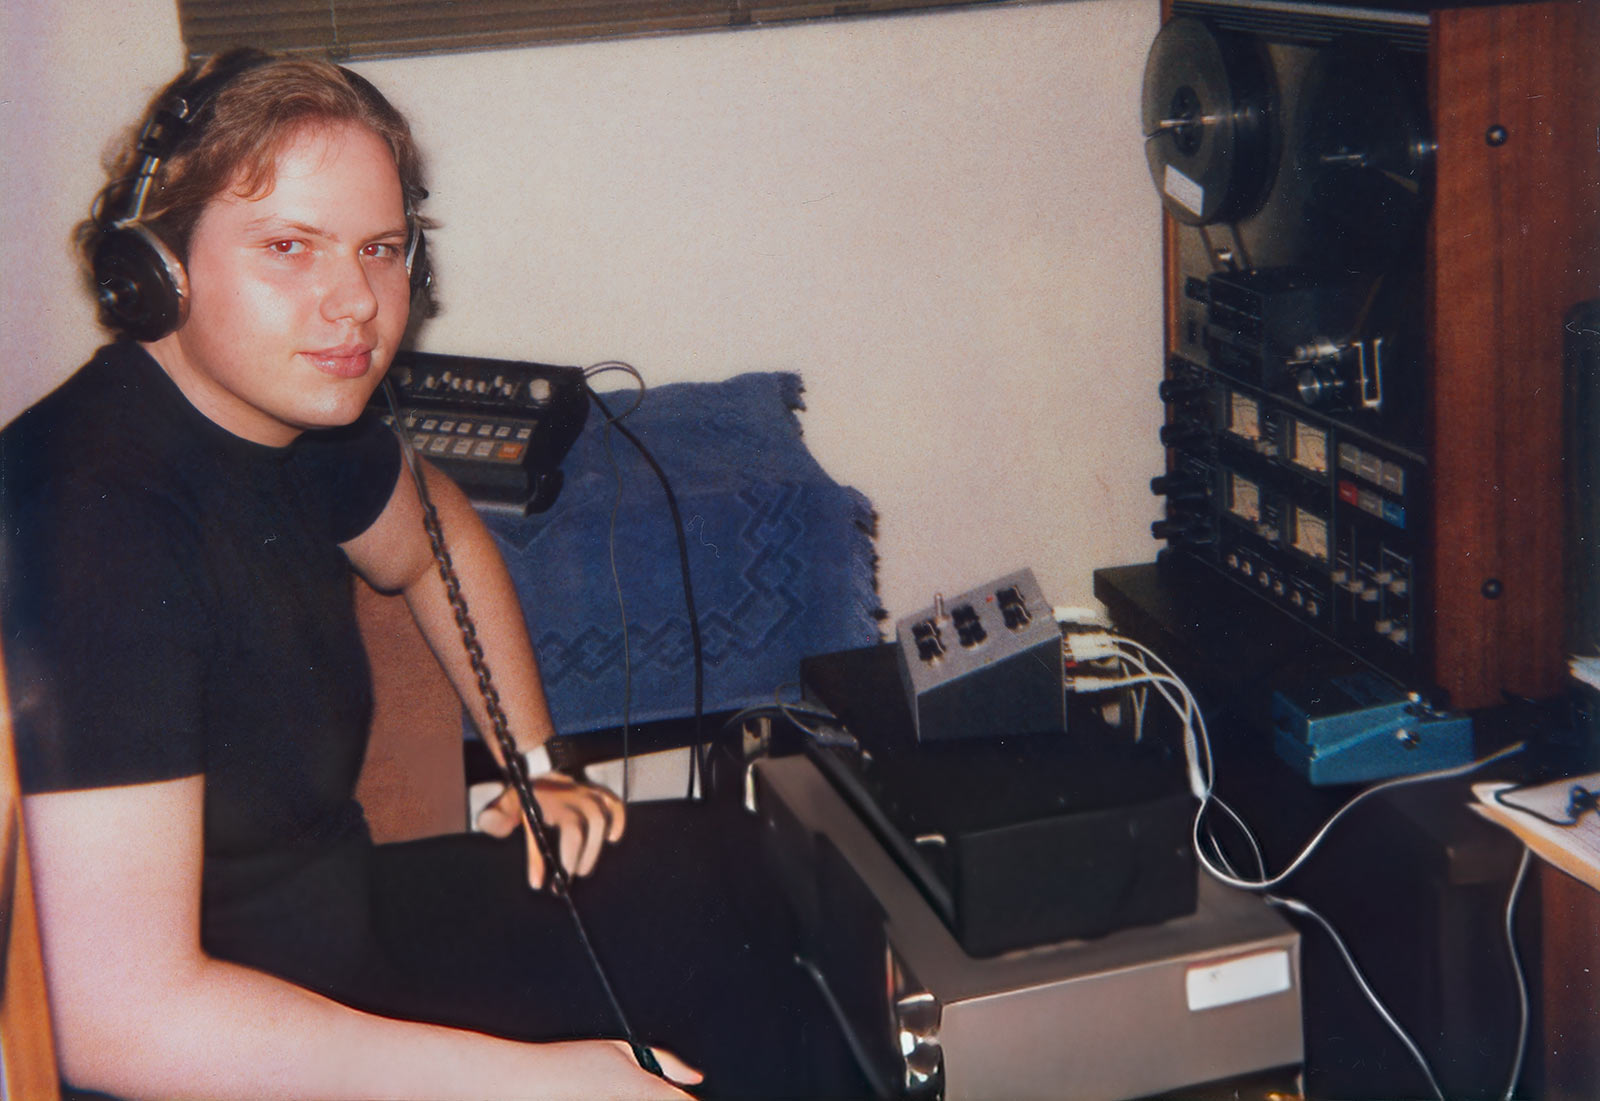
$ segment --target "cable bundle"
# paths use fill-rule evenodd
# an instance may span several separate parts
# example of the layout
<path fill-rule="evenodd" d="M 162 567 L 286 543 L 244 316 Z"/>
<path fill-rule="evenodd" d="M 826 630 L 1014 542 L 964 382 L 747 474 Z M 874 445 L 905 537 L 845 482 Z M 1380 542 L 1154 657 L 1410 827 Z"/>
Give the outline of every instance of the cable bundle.
<path fill-rule="evenodd" d="M 1436 1097 L 1443 1099 L 1443 1093 L 1423 1052 L 1379 999 L 1335 928 L 1306 902 L 1273 892 L 1301 868 L 1341 818 L 1362 802 L 1379 793 L 1399 786 L 1460 777 L 1522 750 L 1520 742 L 1465 765 L 1392 779 L 1365 789 L 1339 808 L 1280 872 L 1268 874 L 1259 844 L 1246 823 L 1214 790 L 1214 764 L 1203 715 L 1192 692 L 1163 659 L 1141 643 L 1085 622 L 1089 617 L 1078 609 L 1057 609 L 1056 616 L 1063 629 L 1062 655 L 1066 690 L 1083 693 L 1128 689 L 1132 691 L 1135 739 L 1142 737 L 1147 693 L 1152 690 L 1169 705 L 1182 723 L 1182 740 L 1189 786 L 1197 801 L 1191 840 L 1198 860 L 1208 875 L 1233 888 L 1261 893 L 1269 904 L 1313 920 L 1329 935 L 1363 994 L 1420 1067 Z M 1526 1039 L 1528 1012 L 1526 988 L 1512 930 L 1514 907 L 1529 863 L 1525 853 L 1505 905 L 1505 928 L 1521 1009 L 1521 1024 L 1513 1069 L 1504 1096 L 1511 1098 L 1519 1075 Z M 1229 860 L 1211 826 L 1209 812 L 1214 807 L 1226 816 L 1250 847 L 1255 874 L 1245 875 Z"/>

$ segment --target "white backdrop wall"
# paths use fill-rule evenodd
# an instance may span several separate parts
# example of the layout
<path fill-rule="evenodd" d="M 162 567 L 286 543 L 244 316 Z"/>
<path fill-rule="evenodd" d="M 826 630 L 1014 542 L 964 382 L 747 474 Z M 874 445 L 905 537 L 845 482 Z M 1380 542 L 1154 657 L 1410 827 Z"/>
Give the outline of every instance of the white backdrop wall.
<path fill-rule="evenodd" d="M 624 358 L 654 383 L 719 379 L 747 370 L 799 370 L 807 385 L 807 442 L 836 479 L 864 490 L 879 511 L 880 592 L 893 616 L 1026 563 L 1056 601 L 1087 602 L 1093 567 L 1151 558 L 1149 477 L 1159 469 L 1160 314 L 1158 204 L 1147 177 L 1136 117 L 1143 57 L 1157 22 L 1149 0 L 1085 0 L 365 63 L 359 66 L 410 115 L 430 160 L 430 243 L 445 308 L 420 339 L 425 349 L 572 363 Z M 98 340 L 65 240 L 96 187 L 96 157 L 183 53 L 170 1 L 75 5 L 6 0 L 0 201 L 13 244 L 0 258 L 0 340 L 6 362 L 0 419 L 8 419 L 82 361 Z"/>

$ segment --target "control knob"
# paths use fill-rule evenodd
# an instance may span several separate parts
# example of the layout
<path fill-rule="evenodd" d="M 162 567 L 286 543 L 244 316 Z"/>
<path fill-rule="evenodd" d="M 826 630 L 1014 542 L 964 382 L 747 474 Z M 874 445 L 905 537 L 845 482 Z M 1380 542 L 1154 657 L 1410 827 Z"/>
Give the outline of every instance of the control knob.
<path fill-rule="evenodd" d="M 1179 421 L 1175 421 L 1162 426 L 1159 432 L 1160 443 L 1168 447 L 1181 448 L 1201 446 L 1207 439 L 1209 434 L 1205 428 L 1197 424 Z"/>
<path fill-rule="evenodd" d="M 1208 495 L 1207 488 L 1201 480 L 1193 477 L 1177 474 L 1166 474 L 1151 478 L 1150 485 L 1152 493 L 1162 496 L 1175 503 L 1197 503 L 1205 500 Z"/>

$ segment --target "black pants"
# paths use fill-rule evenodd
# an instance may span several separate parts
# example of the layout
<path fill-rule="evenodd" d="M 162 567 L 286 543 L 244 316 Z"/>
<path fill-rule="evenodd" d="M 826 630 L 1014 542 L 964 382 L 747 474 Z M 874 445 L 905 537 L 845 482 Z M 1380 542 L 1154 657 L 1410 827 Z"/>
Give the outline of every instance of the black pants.
<path fill-rule="evenodd" d="M 307 877 L 291 914 L 280 905 L 207 933 L 214 954 L 267 970 L 367 1011 L 530 1040 L 623 1035 L 621 1027 L 562 901 L 526 886 L 523 837 L 503 841 L 467 834 L 362 849 L 358 858 L 343 857 Z M 666 1047 L 707 1074 L 702 1095 L 729 1097 L 841 1097 L 863 1093 L 821 996 L 795 962 L 787 911 L 763 872 L 757 821 L 736 807 L 665 802 L 630 806 L 626 838 L 605 850 L 593 875 L 573 883 L 572 896 L 634 1033 L 644 1042 Z"/>

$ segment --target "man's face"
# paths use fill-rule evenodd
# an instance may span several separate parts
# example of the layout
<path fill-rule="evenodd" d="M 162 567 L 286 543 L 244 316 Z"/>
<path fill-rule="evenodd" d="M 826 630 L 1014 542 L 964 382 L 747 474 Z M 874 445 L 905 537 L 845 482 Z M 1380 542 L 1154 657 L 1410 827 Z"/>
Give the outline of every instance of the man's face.
<path fill-rule="evenodd" d="M 285 446 L 306 428 L 346 425 L 358 416 L 388 367 L 407 324 L 410 286 L 404 262 L 407 228 L 402 190 L 391 151 L 376 134 L 357 124 L 306 127 L 285 143 L 276 160 L 275 182 L 267 194 L 246 198 L 228 190 L 206 205 L 193 231 L 186 266 L 191 300 L 184 325 L 148 347 L 193 404 L 219 425 L 240 437 L 271 446 Z"/>

